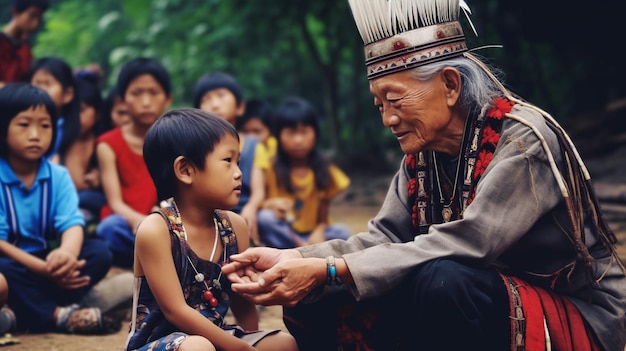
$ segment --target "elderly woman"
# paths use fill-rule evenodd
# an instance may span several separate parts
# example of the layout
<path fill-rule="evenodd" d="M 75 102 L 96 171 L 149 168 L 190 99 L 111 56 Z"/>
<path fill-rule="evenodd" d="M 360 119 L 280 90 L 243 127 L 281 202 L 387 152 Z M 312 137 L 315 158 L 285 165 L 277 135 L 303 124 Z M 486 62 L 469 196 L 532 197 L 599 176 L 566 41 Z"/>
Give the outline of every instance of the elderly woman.
<path fill-rule="evenodd" d="M 549 114 L 508 92 L 488 67 L 467 51 L 458 18 L 460 5 L 458 0 L 350 0 L 352 11 L 364 41 L 371 90 L 385 126 L 396 136 L 405 156 L 391 184 L 379 214 L 369 222 L 369 232 L 356 234 L 346 241 L 334 240 L 293 250 L 254 248 L 232 258 L 233 262 L 223 268 L 233 283 L 231 288 L 260 304 L 285 304 L 285 323 L 297 339 L 301 350 L 361 349 L 456 350 L 623 350 L 626 342 L 626 282 L 624 268 L 614 250 L 615 237 L 603 219 L 586 170 L 569 138 Z M 450 10 L 450 15 L 426 13 L 433 8 Z"/>

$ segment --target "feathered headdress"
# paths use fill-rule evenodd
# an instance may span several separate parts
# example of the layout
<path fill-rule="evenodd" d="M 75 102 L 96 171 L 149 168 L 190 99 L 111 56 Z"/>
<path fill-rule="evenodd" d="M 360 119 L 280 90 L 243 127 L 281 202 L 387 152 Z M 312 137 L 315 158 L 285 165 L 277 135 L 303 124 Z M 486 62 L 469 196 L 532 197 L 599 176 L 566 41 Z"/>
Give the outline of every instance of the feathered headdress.
<path fill-rule="evenodd" d="M 381 76 L 437 61 L 460 55 L 467 50 L 465 39 L 459 19 L 461 7 L 466 15 L 471 12 L 463 0 L 348 0 L 351 8 L 356 25 L 365 45 L 365 54 L 368 79 L 373 79 Z"/>

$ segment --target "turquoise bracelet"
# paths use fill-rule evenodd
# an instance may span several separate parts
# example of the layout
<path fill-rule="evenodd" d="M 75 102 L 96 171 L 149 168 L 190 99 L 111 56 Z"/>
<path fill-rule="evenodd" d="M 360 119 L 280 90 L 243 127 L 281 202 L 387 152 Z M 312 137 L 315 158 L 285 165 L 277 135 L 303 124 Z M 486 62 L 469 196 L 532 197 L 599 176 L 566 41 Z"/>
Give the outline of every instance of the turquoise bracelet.
<path fill-rule="evenodd" d="M 337 275 L 334 256 L 328 256 L 327 258 L 326 256 L 327 274 L 327 278 L 326 285 L 331 286 L 337 286 L 342 284 L 341 280 Z"/>

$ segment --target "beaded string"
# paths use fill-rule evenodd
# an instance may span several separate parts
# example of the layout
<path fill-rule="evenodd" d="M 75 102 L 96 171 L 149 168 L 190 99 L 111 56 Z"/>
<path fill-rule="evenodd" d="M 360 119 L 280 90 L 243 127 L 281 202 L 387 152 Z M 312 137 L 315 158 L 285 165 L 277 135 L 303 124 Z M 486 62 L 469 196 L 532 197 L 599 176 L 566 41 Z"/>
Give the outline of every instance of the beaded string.
<path fill-rule="evenodd" d="M 203 293 L 203 299 L 209 303 L 212 307 L 216 307 L 218 304 L 218 302 L 211 291 L 214 286 L 217 289 L 221 290 L 221 285 L 220 281 L 222 274 L 221 269 L 217 278 L 212 280 L 212 285 L 210 288 L 206 281 L 203 273 L 199 272 L 188 254 L 186 254 L 187 259 L 195 273 L 194 280 L 199 283 L 203 283 L 206 289 Z M 213 219 L 215 231 L 215 238 L 211 254 L 209 260 L 210 262 L 214 262 L 213 261 L 217 247 L 218 237 L 220 236 L 217 221 L 214 217 Z M 172 203 L 178 217 L 181 218 L 181 228 L 185 241 L 187 241 L 187 235 L 186 230 L 182 221 L 182 217 L 174 200 Z M 224 257 L 223 259 L 225 263 L 226 257 L 226 251 L 224 248 Z"/>

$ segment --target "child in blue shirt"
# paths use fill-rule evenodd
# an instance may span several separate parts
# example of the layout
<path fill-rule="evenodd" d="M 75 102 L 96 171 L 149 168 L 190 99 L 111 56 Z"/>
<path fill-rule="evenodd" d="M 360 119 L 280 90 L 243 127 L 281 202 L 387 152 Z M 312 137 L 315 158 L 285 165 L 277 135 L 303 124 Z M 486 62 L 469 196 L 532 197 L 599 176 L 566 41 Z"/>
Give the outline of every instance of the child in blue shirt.
<path fill-rule="evenodd" d="M 101 241 L 96 239 L 86 239 L 84 235 L 84 220 L 78 208 L 78 195 L 67 170 L 63 167 L 49 162 L 47 157 L 57 135 L 57 110 L 52 100 L 45 91 L 26 83 L 12 83 L 0 89 L 0 271 L 5 277 L 9 287 L 8 304 L 14 311 L 17 318 L 17 331 L 44 332 L 52 331 L 87 334 L 101 334 L 119 330 L 119 323 L 103 318 L 98 308 L 80 308 L 77 303 L 89 290 L 105 276 L 111 266 L 112 256 Z"/>

